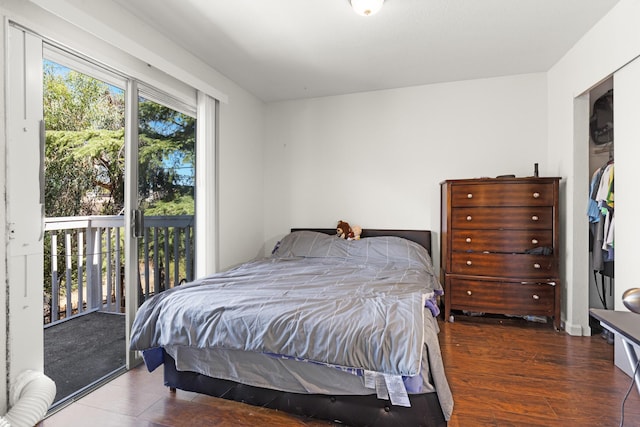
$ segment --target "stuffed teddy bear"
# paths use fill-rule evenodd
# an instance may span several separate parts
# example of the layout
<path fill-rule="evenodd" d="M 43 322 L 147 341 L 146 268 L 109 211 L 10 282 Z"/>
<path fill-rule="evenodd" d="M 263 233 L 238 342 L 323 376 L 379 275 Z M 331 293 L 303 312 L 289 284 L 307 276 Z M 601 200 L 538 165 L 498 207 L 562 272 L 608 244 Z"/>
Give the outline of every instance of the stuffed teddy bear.
<path fill-rule="evenodd" d="M 336 232 L 336 233 L 339 238 L 346 239 L 350 236 L 348 235 L 353 235 L 353 232 L 350 226 L 347 222 L 340 220 L 339 220 L 337 225 Z"/>
<path fill-rule="evenodd" d="M 351 237 L 348 238 L 354 240 L 359 240 L 361 236 L 362 230 L 362 229 L 359 225 L 355 225 L 351 227 L 353 236 Z"/>

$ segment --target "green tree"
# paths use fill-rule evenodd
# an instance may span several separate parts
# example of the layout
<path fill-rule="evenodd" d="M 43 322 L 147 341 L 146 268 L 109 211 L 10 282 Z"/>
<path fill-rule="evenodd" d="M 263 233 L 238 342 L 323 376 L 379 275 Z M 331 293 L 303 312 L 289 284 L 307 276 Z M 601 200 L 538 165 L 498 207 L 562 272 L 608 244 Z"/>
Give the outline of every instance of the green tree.
<path fill-rule="evenodd" d="M 117 130 L 124 128 L 124 99 L 122 91 L 116 90 L 103 82 L 81 73 L 67 69 L 51 62 L 44 62 L 44 117 L 47 130 L 68 131 L 79 131 L 91 129 L 98 130 Z"/>
<path fill-rule="evenodd" d="M 194 161 L 195 133 L 195 119 L 191 117 L 151 101 L 143 100 L 139 103 L 140 120 L 139 127 L 139 164 L 138 187 L 141 200 L 146 213 L 150 215 L 156 215 L 162 211 L 166 212 L 171 211 L 171 215 L 188 214 L 193 214 L 194 186 L 193 173 L 182 174 L 181 170 L 187 165 L 193 165 Z"/>
<path fill-rule="evenodd" d="M 124 145 L 124 99 L 123 94 L 110 88 L 107 84 L 86 75 L 73 71 L 61 72 L 60 67 L 47 61 L 44 70 L 44 115 L 46 126 L 45 165 L 45 215 L 49 217 L 81 215 L 116 214 L 123 208 L 124 196 L 124 165 L 122 153 Z"/>
<path fill-rule="evenodd" d="M 124 98 L 123 93 L 92 77 L 70 70 L 62 69 L 54 63 L 47 62 L 44 69 L 44 112 L 47 141 L 45 151 L 45 213 L 47 217 L 82 215 L 110 215 L 120 213 L 124 207 Z M 165 207 L 159 210 L 177 211 L 181 214 L 193 214 L 193 173 L 182 174 L 185 165 L 194 165 L 195 119 L 172 109 L 151 101 L 141 99 L 139 106 L 139 191 L 144 209 L 152 208 L 159 203 L 165 204 L 180 200 L 181 209 Z"/>
<path fill-rule="evenodd" d="M 121 154 L 123 145 L 124 130 L 86 130 L 82 131 L 46 131 L 45 168 L 46 173 L 45 198 L 45 212 L 47 217 L 106 214 L 117 214 L 123 207 L 124 195 L 123 166 L 124 160 Z"/>

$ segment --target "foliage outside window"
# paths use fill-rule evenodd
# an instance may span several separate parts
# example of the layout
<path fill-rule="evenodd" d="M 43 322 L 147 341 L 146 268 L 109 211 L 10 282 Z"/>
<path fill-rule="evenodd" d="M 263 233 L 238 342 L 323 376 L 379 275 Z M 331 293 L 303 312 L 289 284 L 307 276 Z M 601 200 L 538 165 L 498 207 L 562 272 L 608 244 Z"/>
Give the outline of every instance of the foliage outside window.
<path fill-rule="evenodd" d="M 118 215 L 124 207 L 124 96 L 123 91 L 86 75 L 46 62 L 44 70 L 44 115 L 46 126 L 45 172 L 45 212 L 47 217 L 86 215 Z M 192 215 L 194 211 L 194 175 L 195 119 L 165 106 L 141 98 L 139 106 L 139 189 L 143 207 L 148 215 Z"/>

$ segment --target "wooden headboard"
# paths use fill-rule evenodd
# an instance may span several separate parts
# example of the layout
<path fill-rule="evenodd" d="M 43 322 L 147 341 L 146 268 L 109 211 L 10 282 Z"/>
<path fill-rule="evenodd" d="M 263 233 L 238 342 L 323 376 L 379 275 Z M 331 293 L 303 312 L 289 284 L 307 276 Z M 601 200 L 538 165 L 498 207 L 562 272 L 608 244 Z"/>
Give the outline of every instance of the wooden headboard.
<path fill-rule="evenodd" d="M 387 236 L 394 236 L 401 237 L 419 244 L 426 248 L 429 254 L 431 255 L 431 232 L 428 230 L 396 230 L 374 229 L 363 229 L 361 235 L 362 238 L 368 237 Z M 336 235 L 336 228 L 292 228 L 290 232 L 305 230 L 318 232 L 330 235 Z"/>

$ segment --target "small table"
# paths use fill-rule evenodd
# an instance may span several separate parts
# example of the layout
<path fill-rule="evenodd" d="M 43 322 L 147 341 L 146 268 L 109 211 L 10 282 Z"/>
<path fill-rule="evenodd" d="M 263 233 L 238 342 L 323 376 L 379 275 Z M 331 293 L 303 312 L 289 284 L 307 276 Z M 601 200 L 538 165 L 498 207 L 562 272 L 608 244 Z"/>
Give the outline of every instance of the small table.
<path fill-rule="evenodd" d="M 632 312 L 607 310 L 601 309 L 590 309 L 590 315 L 601 322 L 601 325 L 607 329 L 619 335 L 624 346 L 632 370 L 634 370 L 638 362 L 638 358 L 632 343 L 640 346 L 640 315 Z M 634 380 L 640 394 L 640 372 L 636 371 Z"/>

